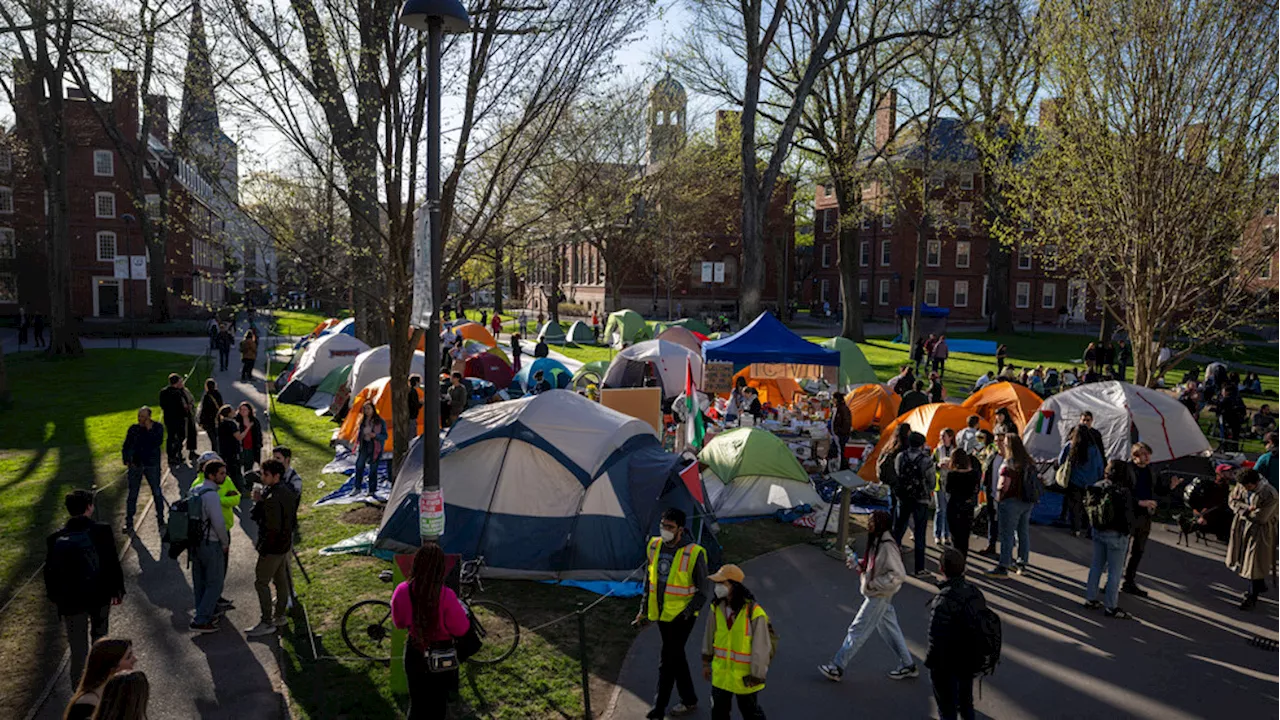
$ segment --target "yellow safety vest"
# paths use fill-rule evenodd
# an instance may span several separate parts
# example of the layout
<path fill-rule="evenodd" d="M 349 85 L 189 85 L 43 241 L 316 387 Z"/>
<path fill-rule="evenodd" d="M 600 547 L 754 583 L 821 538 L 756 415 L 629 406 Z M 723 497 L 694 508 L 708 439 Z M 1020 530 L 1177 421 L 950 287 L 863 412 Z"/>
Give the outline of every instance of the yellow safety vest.
<path fill-rule="evenodd" d="M 756 618 L 767 615 L 761 607 L 753 602 L 750 606 L 750 618 L 747 612 L 739 611 L 731 627 L 727 625 L 723 604 L 718 604 L 713 607 L 715 630 L 713 641 L 714 655 L 712 661 L 712 683 L 714 687 L 736 694 L 756 693 L 764 688 L 764 683 L 748 687 L 744 681 L 751 671 L 752 636 L 751 625 Z"/>
<path fill-rule="evenodd" d="M 649 621 L 658 621 L 669 622 L 675 619 L 685 608 L 699 588 L 694 587 L 693 572 L 700 554 L 705 556 L 705 550 L 699 545 L 691 543 L 677 549 L 672 560 L 662 600 L 660 617 L 657 591 L 658 583 L 658 560 L 662 541 L 661 537 L 650 538 L 647 551 L 648 563 L 648 581 L 647 616 Z"/>

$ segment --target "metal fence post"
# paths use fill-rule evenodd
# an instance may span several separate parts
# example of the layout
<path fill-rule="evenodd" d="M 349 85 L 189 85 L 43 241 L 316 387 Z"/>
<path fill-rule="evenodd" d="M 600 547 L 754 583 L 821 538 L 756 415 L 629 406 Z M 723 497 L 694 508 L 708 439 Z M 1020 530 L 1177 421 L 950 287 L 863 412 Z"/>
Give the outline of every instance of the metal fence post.
<path fill-rule="evenodd" d="M 584 719 L 590 720 L 592 716 L 589 681 L 589 664 L 587 650 L 584 603 L 579 602 L 577 606 L 579 645 L 579 652 L 584 710 Z"/>

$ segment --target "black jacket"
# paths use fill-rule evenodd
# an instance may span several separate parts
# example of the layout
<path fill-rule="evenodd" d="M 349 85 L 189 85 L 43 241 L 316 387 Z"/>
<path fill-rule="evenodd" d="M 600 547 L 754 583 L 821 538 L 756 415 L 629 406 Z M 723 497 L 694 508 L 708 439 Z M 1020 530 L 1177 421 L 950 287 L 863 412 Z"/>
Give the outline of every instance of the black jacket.
<path fill-rule="evenodd" d="M 223 403 L 222 395 L 216 390 L 210 390 L 205 392 L 200 403 L 198 420 L 199 424 L 202 428 L 216 428 L 218 421 L 217 415 Z"/>
<path fill-rule="evenodd" d="M 283 554 L 291 550 L 299 498 L 287 484 L 281 482 L 265 488 L 261 499 L 255 503 L 250 515 L 259 528 L 255 546 L 259 553 L 265 555 Z"/>
<path fill-rule="evenodd" d="M 544 340 L 540 340 L 535 344 L 535 349 L 533 354 L 534 358 L 540 358 L 547 357 L 549 353 L 549 349 L 546 342 Z"/>
<path fill-rule="evenodd" d="M 186 394 L 182 389 L 176 386 L 168 386 L 159 392 L 159 402 L 163 415 L 163 420 L 167 424 L 185 423 L 188 414 Z"/>
<path fill-rule="evenodd" d="M 905 393 L 902 397 L 899 407 L 899 417 L 913 410 L 930 402 L 929 397 L 924 393 L 913 389 Z"/>
<path fill-rule="evenodd" d="M 967 471 L 951 470 L 946 471 L 944 489 L 948 496 L 947 501 L 947 508 L 951 508 L 953 502 L 958 509 L 962 504 L 970 506 L 976 505 L 978 487 L 980 483 L 982 472 L 978 466 Z"/>
<path fill-rule="evenodd" d="M 123 573 L 116 550 L 114 532 L 110 526 L 85 517 L 74 517 L 67 520 L 63 528 L 48 536 L 46 543 L 46 561 L 43 571 L 47 597 L 58 605 L 59 615 L 70 615 L 99 608 L 125 593 Z M 55 542 L 64 535 L 86 531 L 95 548 L 98 565 L 96 580 L 92 587 L 75 587 L 76 579 L 69 576 L 67 567 L 59 567 L 54 558 Z"/>
<path fill-rule="evenodd" d="M 962 674 L 974 674 L 972 648 L 979 629 L 978 625 L 981 611 L 986 607 L 985 599 L 979 589 L 962 578 L 945 580 L 940 586 L 938 594 L 931 603 L 931 613 L 925 666 L 935 671 L 939 670 Z"/>
<path fill-rule="evenodd" d="M 122 459 L 127 465 L 142 466 L 160 463 L 161 449 L 164 443 L 164 428 L 161 423 L 153 422 L 150 431 L 136 423 L 128 429 L 122 449 Z"/>
<path fill-rule="evenodd" d="M 233 418 L 225 418 L 219 420 L 217 427 L 219 454 L 225 462 L 238 462 L 240 443 L 235 437 L 235 433 L 239 431 L 239 423 Z"/>

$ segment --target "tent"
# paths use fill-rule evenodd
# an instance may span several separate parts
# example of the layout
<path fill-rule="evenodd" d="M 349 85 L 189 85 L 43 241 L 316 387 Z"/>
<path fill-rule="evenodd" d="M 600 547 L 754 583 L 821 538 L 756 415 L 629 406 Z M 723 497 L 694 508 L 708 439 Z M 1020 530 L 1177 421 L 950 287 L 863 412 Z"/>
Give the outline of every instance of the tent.
<path fill-rule="evenodd" d="M 749 387 L 755 388 L 758 392 L 761 403 L 770 403 L 774 405 L 789 404 L 797 393 L 804 393 L 803 389 L 796 380 L 788 378 L 758 378 L 750 377 L 750 368 L 745 368 L 735 374 L 733 383 L 736 387 L 737 378 L 741 377 L 745 379 Z M 721 397 L 728 397 L 730 393 L 722 393 Z"/>
<path fill-rule="evenodd" d="M 874 426 L 883 428 L 897 418 L 901 398 L 885 385 L 876 383 L 862 385 L 855 388 L 845 396 L 845 401 L 850 411 L 852 419 L 852 429 L 863 432 Z"/>
<path fill-rule="evenodd" d="M 282 386 L 276 398 L 280 403 L 303 404 L 308 401 L 315 389 L 332 370 L 352 363 L 357 356 L 369 349 L 368 345 L 352 336 L 342 333 L 336 333 L 317 338 L 309 343 L 290 371 L 277 378 L 277 385 Z"/>
<path fill-rule="evenodd" d="M 533 377 L 537 371 L 543 371 L 545 379 L 555 388 L 567 388 L 573 374 L 563 364 L 556 360 L 549 358 L 538 358 L 527 364 L 522 365 L 520 371 L 516 373 L 511 384 L 512 387 L 517 387 L 527 393 L 533 384 Z"/>
<path fill-rule="evenodd" d="M 613 388 L 643 387 L 649 367 L 663 390 L 663 397 L 667 399 L 673 398 L 683 393 L 686 377 L 686 366 L 690 364 L 695 378 L 702 378 L 702 360 L 697 354 L 682 345 L 662 340 L 647 340 L 625 348 L 613 358 L 603 378 L 603 387 Z"/>
<path fill-rule="evenodd" d="M 964 400 L 963 406 L 993 425 L 995 424 L 995 412 L 1002 407 L 1008 410 L 1011 418 L 1018 428 L 1024 428 L 1042 404 L 1042 399 L 1023 385 L 1006 381 L 998 381 L 987 385 Z"/>
<path fill-rule="evenodd" d="M 842 388 L 858 385 L 879 383 L 879 381 L 874 371 L 855 341 L 842 337 L 833 337 L 821 343 L 822 347 L 837 350 L 840 354 L 840 368 L 838 385 Z"/>
<path fill-rule="evenodd" d="M 655 339 L 659 340 L 676 343 L 685 347 L 696 354 L 701 355 L 703 341 L 698 338 L 693 332 L 685 328 L 677 326 L 673 326 L 661 331 Z"/>
<path fill-rule="evenodd" d="M 466 340 L 473 340 L 482 343 L 488 347 L 496 347 L 498 343 L 488 329 L 478 323 L 471 321 L 462 322 L 443 332 L 441 337 L 447 342 L 452 342 L 458 335 Z"/>
<path fill-rule="evenodd" d="M 607 319 L 604 334 L 611 346 L 630 345 L 645 340 L 652 339 L 653 335 L 647 324 L 639 314 L 632 310 L 627 309 L 611 313 Z"/>
<path fill-rule="evenodd" d="M 336 433 L 335 437 L 353 449 L 355 448 L 359 424 L 364 404 L 372 402 L 378 415 L 387 423 L 388 436 L 384 448 L 385 453 L 393 449 L 391 384 L 388 376 L 374 381 L 352 397 L 350 410 Z M 419 415 L 416 430 L 416 435 L 422 435 L 424 413 Z M 423 392 L 420 387 L 417 391 L 421 399 Z"/>
<path fill-rule="evenodd" d="M 682 318 L 669 324 L 674 327 L 681 327 L 687 330 L 704 335 L 709 335 L 711 331 L 708 325 L 698 319 L 690 318 Z"/>
<path fill-rule="evenodd" d="M 480 355 L 472 357 L 465 361 L 463 373 L 465 377 L 479 378 L 489 382 L 499 389 L 505 389 L 510 385 L 513 377 L 513 372 L 510 365 L 497 355 L 489 353 L 485 353 Z"/>
<path fill-rule="evenodd" d="M 329 408 L 340 389 L 348 383 L 353 365 L 349 363 L 333 370 L 317 385 L 314 392 L 305 404 L 309 407 L 315 409 Z"/>
<path fill-rule="evenodd" d="M 336 318 L 329 318 L 320 322 L 306 337 L 317 337 L 324 331 L 341 321 Z"/>
<path fill-rule="evenodd" d="M 882 429 L 880 439 L 859 471 L 859 475 L 866 480 L 871 481 L 876 479 L 876 463 L 880 455 L 893 437 L 898 426 L 903 423 L 909 424 L 913 432 L 924 434 L 929 448 L 937 447 L 942 429 L 950 428 L 958 432 L 966 426 L 968 417 L 974 412 L 960 405 L 945 403 L 930 403 L 916 408 L 899 417 Z M 983 419 L 980 423 L 980 428 L 990 430 L 992 425 Z"/>
<path fill-rule="evenodd" d="M 576 371 L 571 378 L 570 389 L 576 389 L 581 386 L 584 387 L 588 384 L 593 384 L 600 385 L 609 366 L 609 361 L 601 360 L 597 360 L 585 364 Z"/>
<path fill-rule="evenodd" d="M 808 476 L 786 444 L 769 432 L 755 428 L 738 428 L 716 436 L 699 453 L 698 460 L 705 468 L 702 476 L 714 514 L 720 518 L 769 515 L 781 509 L 788 509 L 805 504 L 814 505 L 821 499 L 809 481 Z"/>
<path fill-rule="evenodd" d="M 709 361 L 731 361 L 738 367 L 756 363 L 780 363 L 814 365 L 838 368 L 842 361 L 838 351 L 825 348 L 805 340 L 791 331 L 769 312 L 763 312 L 747 326 L 740 331 L 726 338 L 710 341 L 703 345 L 703 357 Z"/>
<path fill-rule="evenodd" d="M 346 318 L 331 325 L 321 332 L 321 336 L 340 333 L 349 335 L 354 337 L 355 333 L 355 318 Z"/>
<path fill-rule="evenodd" d="M 567 337 L 563 328 L 560 324 L 553 321 L 548 321 L 543 325 L 538 334 L 538 340 L 544 341 L 549 344 L 562 345 L 566 343 Z"/>
<path fill-rule="evenodd" d="M 1152 462 L 1162 462 L 1193 455 L 1208 455 L 1212 450 L 1201 429 L 1185 407 L 1173 397 L 1160 391 L 1117 381 L 1108 381 L 1081 385 L 1052 396 L 1044 401 L 1023 430 L 1023 440 L 1031 456 L 1041 463 L 1057 459 L 1070 431 L 1077 423 L 1083 410 L 1093 414 L 1093 427 L 1102 435 L 1106 459 L 1129 459 L 1132 442 L 1142 441 L 1152 447 Z"/>
<path fill-rule="evenodd" d="M 445 505 L 445 530 L 440 542 L 447 553 L 486 557 L 486 576 L 536 579 L 623 580 L 644 563 L 645 539 L 656 535 L 661 512 L 668 507 L 681 508 L 690 519 L 699 514 L 690 493 L 678 477 L 679 457 L 664 451 L 649 425 L 570 392 L 552 392 L 533 397 L 476 408 L 465 413 L 442 440 L 440 476 Z M 407 553 L 420 546 L 418 499 L 421 488 L 421 452 L 416 444 L 407 455 L 379 526 L 376 547 Z"/>
<path fill-rule="evenodd" d="M 568 342 L 580 345 L 587 345 L 594 344 L 595 337 L 591 327 L 580 319 L 571 325 L 566 335 Z"/>
<path fill-rule="evenodd" d="M 350 385 L 353 396 L 357 394 L 371 383 L 380 378 L 389 376 L 391 371 L 391 354 L 389 345 L 382 345 L 362 353 L 355 358 L 350 377 Z M 426 381 L 425 358 L 423 353 L 415 350 L 411 363 L 410 374 L 416 374 L 423 375 Z"/>

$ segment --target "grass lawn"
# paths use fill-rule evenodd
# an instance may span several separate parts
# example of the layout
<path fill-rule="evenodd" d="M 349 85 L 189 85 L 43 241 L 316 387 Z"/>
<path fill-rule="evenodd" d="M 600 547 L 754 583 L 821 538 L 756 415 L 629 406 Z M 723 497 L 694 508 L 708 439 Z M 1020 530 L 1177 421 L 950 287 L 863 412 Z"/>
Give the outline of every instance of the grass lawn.
<path fill-rule="evenodd" d="M 81 358 L 49 359 L 34 351 L 7 355 L 5 359 L 14 403 L 0 415 L 0 539 L 0 605 L 14 600 L 0 616 L 0 657 L 17 659 L 0 678 L 0 717 L 22 717 L 63 653 L 53 609 L 45 600 L 41 579 L 22 585 L 44 562 L 46 536 L 65 521 L 64 495 L 75 488 L 101 488 L 97 509 L 98 519 L 118 525 L 125 498 L 124 473 L 119 454 L 123 437 L 141 405 L 157 405 L 159 392 L 170 372 L 188 373 L 196 361 L 195 357 L 144 350 L 90 349 Z M 209 369 L 202 356 L 189 382 L 195 388 L 201 387 Z"/>
<path fill-rule="evenodd" d="M 309 334 L 319 324 L 329 317 L 323 313 L 312 311 L 280 310 L 272 310 L 275 323 L 272 331 L 274 335 L 292 336 L 300 336 Z"/>

